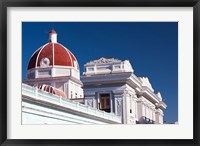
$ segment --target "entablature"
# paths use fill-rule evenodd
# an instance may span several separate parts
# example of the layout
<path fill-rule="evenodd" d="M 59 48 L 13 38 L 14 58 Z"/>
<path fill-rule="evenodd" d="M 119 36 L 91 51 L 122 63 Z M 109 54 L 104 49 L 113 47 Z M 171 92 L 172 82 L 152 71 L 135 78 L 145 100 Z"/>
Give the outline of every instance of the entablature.
<path fill-rule="evenodd" d="M 161 101 L 157 104 L 157 108 L 159 108 L 163 110 L 164 109 L 166 109 L 167 105 L 166 106 L 165 102 Z"/>

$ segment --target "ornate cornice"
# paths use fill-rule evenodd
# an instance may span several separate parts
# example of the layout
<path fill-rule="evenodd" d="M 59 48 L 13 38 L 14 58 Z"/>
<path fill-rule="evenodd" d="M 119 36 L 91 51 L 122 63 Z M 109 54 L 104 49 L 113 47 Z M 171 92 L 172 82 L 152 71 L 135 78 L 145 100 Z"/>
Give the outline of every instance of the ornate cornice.
<path fill-rule="evenodd" d="M 91 65 L 100 64 L 104 64 L 115 63 L 119 63 L 122 61 L 117 59 L 112 58 L 108 58 L 102 57 L 96 60 L 91 61 L 85 64 L 87 65 Z"/>

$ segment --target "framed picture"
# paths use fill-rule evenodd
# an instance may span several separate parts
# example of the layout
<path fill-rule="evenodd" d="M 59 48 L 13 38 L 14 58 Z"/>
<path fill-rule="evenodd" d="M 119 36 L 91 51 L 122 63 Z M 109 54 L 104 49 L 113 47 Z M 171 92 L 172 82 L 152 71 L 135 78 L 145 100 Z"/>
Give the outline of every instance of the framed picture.
<path fill-rule="evenodd" d="M 30 145 L 83 145 L 94 144 L 137 145 L 199 145 L 199 114 L 198 101 L 199 94 L 198 89 L 199 81 L 198 52 L 199 42 L 199 1 L 182 0 L 178 1 L 150 1 L 124 0 L 104 1 L 100 0 L 90 1 L 72 1 L 66 0 L 52 1 L 11 1 L 1 1 L 0 6 L 2 14 L 0 18 L 1 26 L 1 50 L 0 54 L 1 62 L 1 96 L 0 100 L 1 106 L 0 112 L 1 118 L 1 145 L 19 145 L 23 144 Z"/>

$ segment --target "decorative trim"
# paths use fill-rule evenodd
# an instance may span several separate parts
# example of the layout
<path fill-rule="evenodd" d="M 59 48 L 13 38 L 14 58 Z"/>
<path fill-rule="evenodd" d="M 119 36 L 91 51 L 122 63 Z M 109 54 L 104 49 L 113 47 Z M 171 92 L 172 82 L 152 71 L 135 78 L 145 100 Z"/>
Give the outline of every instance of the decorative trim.
<path fill-rule="evenodd" d="M 123 61 L 116 59 L 112 58 L 108 58 L 102 57 L 96 60 L 91 61 L 85 64 L 85 65 L 89 65 L 102 64 L 115 63 L 119 63 Z"/>

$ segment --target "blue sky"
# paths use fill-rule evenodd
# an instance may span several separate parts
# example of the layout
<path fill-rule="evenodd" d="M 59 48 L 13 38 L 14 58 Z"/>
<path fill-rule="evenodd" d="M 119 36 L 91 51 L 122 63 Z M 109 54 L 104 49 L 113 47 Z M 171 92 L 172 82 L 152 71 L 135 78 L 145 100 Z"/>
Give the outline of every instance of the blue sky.
<path fill-rule="evenodd" d="M 168 122 L 174 122 L 178 120 L 178 22 L 23 22 L 22 25 L 22 78 L 26 80 L 26 70 L 29 59 L 36 49 L 48 42 L 48 33 L 53 27 L 58 34 L 58 42 L 62 44 L 70 50 L 77 58 L 80 67 L 81 75 L 82 73 L 84 64 L 92 60 L 102 57 L 108 57 L 123 60 L 128 59 L 131 63 L 137 77 L 148 77 L 156 93 L 159 91 L 168 106 L 166 110 L 164 110 L 164 120 Z"/>

